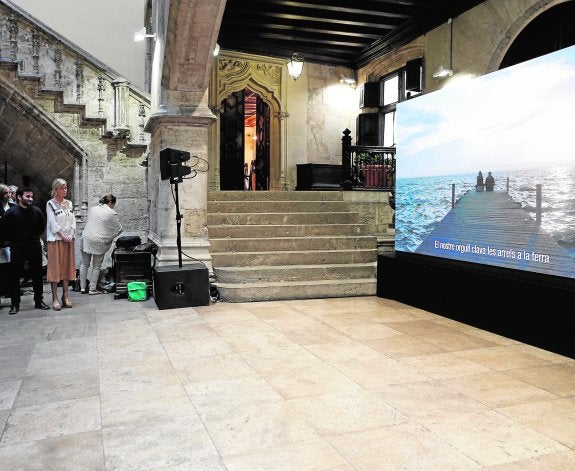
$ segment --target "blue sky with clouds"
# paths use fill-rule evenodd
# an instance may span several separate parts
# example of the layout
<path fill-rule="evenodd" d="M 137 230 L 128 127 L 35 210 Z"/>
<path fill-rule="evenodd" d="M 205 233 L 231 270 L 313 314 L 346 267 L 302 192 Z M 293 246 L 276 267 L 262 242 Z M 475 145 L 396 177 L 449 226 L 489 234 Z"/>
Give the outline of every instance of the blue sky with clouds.
<path fill-rule="evenodd" d="M 506 170 L 540 167 L 543 160 L 546 166 L 575 166 L 572 138 L 575 134 L 575 46 L 473 79 L 453 80 L 442 89 L 398 104 L 396 120 L 397 128 L 397 177 L 401 178 L 468 173 L 475 173 L 477 169 Z"/>

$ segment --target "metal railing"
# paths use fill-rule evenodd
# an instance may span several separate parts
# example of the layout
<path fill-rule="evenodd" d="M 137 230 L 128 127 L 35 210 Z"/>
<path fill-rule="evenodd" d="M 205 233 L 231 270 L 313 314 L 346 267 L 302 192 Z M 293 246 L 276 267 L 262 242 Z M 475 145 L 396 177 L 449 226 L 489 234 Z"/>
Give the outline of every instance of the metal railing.
<path fill-rule="evenodd" d="M 343 132 L 342 145 L 342 171 L 343 175 L 342 188 L 345 190 L 351 190 L 355 189 L 385 191 L 395 192 L 395 179 L 396 167 L 395 148 L 391 147 L 365 146 L 351 146 L 351 132 L 347 129 Z"/>

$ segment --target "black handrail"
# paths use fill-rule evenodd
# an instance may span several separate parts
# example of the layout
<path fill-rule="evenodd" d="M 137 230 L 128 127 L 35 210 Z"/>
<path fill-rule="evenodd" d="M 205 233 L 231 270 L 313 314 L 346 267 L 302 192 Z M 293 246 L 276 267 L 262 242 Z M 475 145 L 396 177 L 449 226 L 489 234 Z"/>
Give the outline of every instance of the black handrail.
<path fill-rule="evenodd" d="M 342 172 L 343 176 L 342 187 L 345 190 L 361 189 L 366 190 L 389 191 L 395 194 L 396 151 L 395 147 L 369 146 L 351 146 L 351 131 L 347 129 L 343 131 L 342 146 Z"/>

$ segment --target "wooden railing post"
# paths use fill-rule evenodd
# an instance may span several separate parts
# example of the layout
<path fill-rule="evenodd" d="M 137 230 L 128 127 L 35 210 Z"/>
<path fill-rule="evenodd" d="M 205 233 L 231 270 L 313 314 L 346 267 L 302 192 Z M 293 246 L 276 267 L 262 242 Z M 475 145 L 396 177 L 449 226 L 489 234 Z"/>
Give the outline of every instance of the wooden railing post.
<path fill-rule="evenodd" d="M 342 178 L 341 185 L 342 189 L 347 190 L 351 190 L 353 186 L 352 178 L 351 173 L 351 131 L 346 128 L 343 132 L 344 136 L 342 138 Z"/>

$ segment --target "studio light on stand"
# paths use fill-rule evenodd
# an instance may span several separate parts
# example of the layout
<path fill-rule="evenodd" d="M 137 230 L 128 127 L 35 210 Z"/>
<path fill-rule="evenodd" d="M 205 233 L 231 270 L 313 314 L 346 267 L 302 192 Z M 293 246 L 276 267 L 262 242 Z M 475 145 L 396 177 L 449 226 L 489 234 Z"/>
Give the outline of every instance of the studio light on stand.
<path fill-rule="evenodd" d="M 449 67 L 447 68 L 442 64 L 433 74 L 433 78 L 440 78 L 449 77 L 453 76 L 452 60 L 453 52 L 453 22 L 451 18 L 449 18 L 448 22 L 450 30 L 449 45 Z"/>
<path fill-rule="evenodd" d="M 301 75 L 304 63 L 304 59 L 296 52 L 292 54 L 290 61 L 287 63 L 288 73 L 293 80 L 297 80 Z"/>

